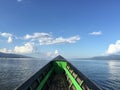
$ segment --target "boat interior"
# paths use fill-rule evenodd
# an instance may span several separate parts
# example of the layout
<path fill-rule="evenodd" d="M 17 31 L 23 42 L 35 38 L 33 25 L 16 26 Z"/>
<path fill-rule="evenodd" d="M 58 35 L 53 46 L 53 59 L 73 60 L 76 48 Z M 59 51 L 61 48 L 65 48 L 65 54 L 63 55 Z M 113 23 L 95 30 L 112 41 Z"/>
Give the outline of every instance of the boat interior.
<path fill-rule="evenodd" d="M 85 76 L 75 68 L 72 64 L 65 60 L 53 60 L 51 61 L 41 69 L 34 75 L 23 84 L 21 85 L 17 88 L 14 90 L 102 90 L 98 87 Z"/>
<path fill-rule="evenodd" d="M 45 67 L 43 73 L 41 73 L 39 77 L 34 81 L 28 89 L 29 90 L 90 90 L 88 86 L 83 83 L 85 82 L 81 79 L 80 78 L 70 66 L 67 62 L 63 61 L 55 60 L 57 61 L 53 61 Z"/>

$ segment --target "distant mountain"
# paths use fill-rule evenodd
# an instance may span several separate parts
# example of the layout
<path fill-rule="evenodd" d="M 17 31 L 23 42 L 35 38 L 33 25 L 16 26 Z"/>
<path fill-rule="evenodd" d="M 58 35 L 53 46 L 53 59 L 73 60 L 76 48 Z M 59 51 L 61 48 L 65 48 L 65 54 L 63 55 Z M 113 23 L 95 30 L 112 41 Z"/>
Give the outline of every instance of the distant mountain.
<path fill-rule="evenodd" d="M 90 59 L 101 60 L 120 60 L 120 55 L 109 55 L 107 56 L 99 56 L 93 57 Z"/>
<path fill-rule="evenodd" d="M 107 56 L 97 56 L 89 58 L 76 58 L 77 60 L 81 59 L 79 60 L 120 60 L 120 55 L 109 55 Z"/>
<path fill-rule="evenodd" d="M 29 57 L 22 55 L 16 54 L 4 53 L 0 52 L 0 58 L 29 58 Z"/>

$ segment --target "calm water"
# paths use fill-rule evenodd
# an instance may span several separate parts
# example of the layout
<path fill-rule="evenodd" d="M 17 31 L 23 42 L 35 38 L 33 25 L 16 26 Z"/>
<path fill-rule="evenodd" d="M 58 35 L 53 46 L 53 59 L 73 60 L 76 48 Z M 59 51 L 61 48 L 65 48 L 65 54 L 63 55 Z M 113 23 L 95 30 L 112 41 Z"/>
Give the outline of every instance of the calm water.
<path fill-rule="evenodd" d="M 116 60 L 81 60 L 77 61 L 73 60 L 74 61 L 69 61 L 82 72 L 88 77 L 95 82 L 105 90 L 120 90 L 120 61 Z M 17 86 L 26 80 L 31 76 L 43 66 L 49 61 L 44 60 L 40 60 L 24 59 L 0 59 L 0 90 L 12 90 Z"/>

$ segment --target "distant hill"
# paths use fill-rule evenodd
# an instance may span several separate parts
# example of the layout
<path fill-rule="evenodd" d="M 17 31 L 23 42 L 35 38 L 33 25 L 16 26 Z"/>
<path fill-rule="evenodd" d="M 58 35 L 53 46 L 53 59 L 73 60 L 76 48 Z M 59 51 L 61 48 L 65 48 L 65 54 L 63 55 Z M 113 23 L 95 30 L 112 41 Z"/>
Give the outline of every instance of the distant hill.
<path fill-rule="evenodd" d="M 99 56 L 93 57 L 90 59 L 101 60 L 120 60 L 120 55 L 109 55 L 107 56 Z"/>
<path fill-rule="evenodd" d="M 97 56 L 89 58 L 75 58 L 78 60 L 120 60 L 120 55 L 109 55 L 107 56 Z"/>
<path fill-rule="evenodd" d="M 29 57 L 22 55 L 16 54 L 4 53 L 0 52 L 0 58 L 29 58 Z"/>

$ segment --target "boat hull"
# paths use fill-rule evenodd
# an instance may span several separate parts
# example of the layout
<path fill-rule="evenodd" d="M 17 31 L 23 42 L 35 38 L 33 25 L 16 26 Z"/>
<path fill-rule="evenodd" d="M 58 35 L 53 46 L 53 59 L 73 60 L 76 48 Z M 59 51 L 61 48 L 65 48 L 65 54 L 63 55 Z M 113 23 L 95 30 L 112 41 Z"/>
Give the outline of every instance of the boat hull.
<path fill-rule="evenodd" d="M 29 79 L 21 85 L 14 90 L 103 90 L 99 87 L 93 82 L 84 75 L 69 62 L 61 56 L 59 56 L 55 58 L 46 65 L 41 69 L 34 75 Z"/>

